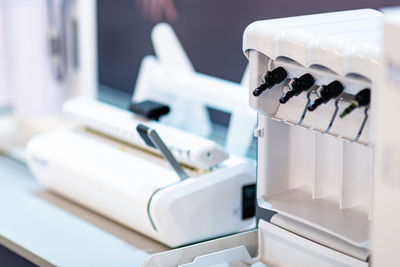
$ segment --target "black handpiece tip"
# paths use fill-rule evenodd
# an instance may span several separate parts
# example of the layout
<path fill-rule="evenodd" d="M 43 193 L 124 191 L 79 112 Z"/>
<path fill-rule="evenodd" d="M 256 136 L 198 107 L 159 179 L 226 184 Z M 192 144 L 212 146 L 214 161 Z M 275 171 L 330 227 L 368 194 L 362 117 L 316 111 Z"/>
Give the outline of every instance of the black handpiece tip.
<path fill-rule="evenodd" d="M 262 93 L 262 91 L 259 87 L 257 88 L 253 91 L 253 96 L 257 97 L 258 96 Z"/>
<path fill-rule="evenodd" d="M 315 103 L 312 104 L 307 107 L 308 111 L 314 111 L 316 108 L 318 106 L 313 104 Z"/>
<path fill-rule="evenodd" d="M 279 100 L 280 103 L 283 104 L 287 103 L 293 96 L 297 94 L 297 92 L 290 84 L 289 86 L 289 90 L 285 93 L 283 94 Z"/>
<path fill-rule="evenodd" d="M 354 102 L 348 106 L 340 115 L 340 118 L 344 118 L 347 115 L 351 113 L 354 109 L 358 107 L 357 103 L 355 102 Z"/>
<path fill-rule="evenodd" d="M 323 100 L 320 98 L 315 99 L 308 107 L 307 106 L 308 111 L 314 111 L 317 107 L 323 103 Z"/>
<path fill-rule="evenodd" d="M 286 94 L 282 95 L 282 96 L 279 100 L 280 103 L 283 104 L 288 103 L 286 102 L 290 99 L 289 98 L 287 94 Z"/>
<path fill-rule="evenodd" d="M 264 83 L 258 87 L 253 91 L 253 95 L 256 97 L 260 95 L 267 89 L 268 89 L 269 84 L 268 83 Z"/>

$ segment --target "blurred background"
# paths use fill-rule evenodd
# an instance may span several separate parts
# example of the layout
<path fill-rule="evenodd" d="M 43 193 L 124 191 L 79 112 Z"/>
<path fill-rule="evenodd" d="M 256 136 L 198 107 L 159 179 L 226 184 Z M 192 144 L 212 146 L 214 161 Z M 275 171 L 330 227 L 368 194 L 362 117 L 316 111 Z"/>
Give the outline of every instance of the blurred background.
<path fill-rule="evenodd" d="M 278 1 L 266 0 L 112 0 L 98 0 L 97 4 L 99 81 L 102 89 L 112 88 L 125 93 L 132 94 L 141 61 L 145 55 L 153 54 L 150 33 L 154 25 L 160 21 L 165 21 L 171 24 L 191 60 L 196 71 L 236 82 L 240 82 L 247 63 L 241 49 L 243 31 L 252 21 L 284 17 L 361 8 L 372 8 L 376 9 L 400 4 L 395 0 L 348 0 L 325 1 L 314 0 L 298 1 L 282 0 Z M 168 19 L 165 15 L 168 4 L 173 5 L 177 16 L 172 16 Z M 164 15 L 160 19 L 159 11 Z"/>

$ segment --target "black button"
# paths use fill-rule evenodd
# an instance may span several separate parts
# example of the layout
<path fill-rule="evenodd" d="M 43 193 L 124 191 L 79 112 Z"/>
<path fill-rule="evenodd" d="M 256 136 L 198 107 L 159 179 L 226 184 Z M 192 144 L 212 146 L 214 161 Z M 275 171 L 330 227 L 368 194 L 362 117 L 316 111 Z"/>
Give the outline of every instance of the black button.
<path fill-rule="evenodd" d="M 251 184 L 242 187 L 242 220 L 247 219 L 255 216 L 256 206 L 256 184 Z"/>

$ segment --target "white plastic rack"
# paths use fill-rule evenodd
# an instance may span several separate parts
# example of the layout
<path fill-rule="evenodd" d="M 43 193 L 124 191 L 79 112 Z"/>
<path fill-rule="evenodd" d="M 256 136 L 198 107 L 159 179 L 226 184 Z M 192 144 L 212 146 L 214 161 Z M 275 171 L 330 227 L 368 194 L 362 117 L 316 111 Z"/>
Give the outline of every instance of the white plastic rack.
<path fill-rule="evenodd" d="M 258 203 L 261 208 L 276 211 L 280 216 L 311 227 L 354 246 L 369 249 L 369 233 L 371 214 L 374 145 L 371 127 L 374 118 L 368 114 L 373 110 L 374 96 L 380 51 L 379 45 L 382 17 L 381 13 L 371 10 L 359 10 L 357 11 L 336 13 L 312 16 L 257 22 L 248 27 L 245 34 L 244 47 L 250 62 L 250 88 L 249 93 L 250 105 L 258 111 L 258 127 L 255 132 L 258 138 Z M 288 89 L 288 81 L 293 78 L 297 78 L 306 73 L 311 74 L 316 82 L 311 88 L 292 98 L 285 104 L 280 104 L 279 99 Z M 343 85 L 344 91 L 336 97 L 312 111 L 306 109 L 317 97 L 317 88 L 338 80 Z M 282 66 L 287 74 L 286 79 L 258 96 L 253 96 L 253 90 L 260 85 L 261 78 L 267 71 L 271 71 Z M 338 117 L 350 103 L 358 92 L 366 88 L 372 89 L 371 105 L 357 108 L 343 118 Z M 331 242 L 320 236 L 316 243 L 326 244 Z"/>
<path fill-rule="evenodd" d="M 196 266 L 200 262 L 206 262 L 209 266 L 369 266 L 371 252 L 370 241 L 370 223 L 373 216 L 371 206 L 374 175 L 375 139 L 373 130 L 375 125 L 377 84 L 380 66 L 382 25 L 383 15 L 373 9 L 356 10 L 253 22 L 244 33 L 243 50 L 249 60 L 250 70 L 249 103 L 258 113 L 258 125 L 254 134 L 258 138 L 257 173 L 257 199 L 260 209 L 257 233 L 258 241 L 257 254 L 251 253 L 254 249 L 248 242 L 254 239 L 253 233 L 239 235 L 235 238 L 243 238 L 244 249 L 238 242 L 225 243 L 230 237 L 172 252 L 152 256 L 143 266 L 162 266 L 157 263 L 168 257 L 168 266 Z M 301 77 L 307 73 L 312 76 L 314 84 L 282 105 L 281 96 L 294 88 L 291 79 Z M 369 89 L 370 97 L 361 102 L 357 97 L 363 89 Z M 355 109 L 342 118 L 340 114 L 356 100 Z M 311 112 L 308 107 L 318 98 L 323 103 Z M 205 244 L 216 249 L 204 252 Z M 173 257 L 174 253 L 185 257 Z"/>

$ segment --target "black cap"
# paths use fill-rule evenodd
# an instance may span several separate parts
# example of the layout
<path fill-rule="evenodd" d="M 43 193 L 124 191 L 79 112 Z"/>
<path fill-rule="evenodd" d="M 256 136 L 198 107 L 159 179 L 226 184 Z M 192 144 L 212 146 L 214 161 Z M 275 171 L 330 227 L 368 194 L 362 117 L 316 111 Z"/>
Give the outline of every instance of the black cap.
<path fill-rule="evenodd" d="M 316 99 L 308 106 L 308 110 L 311 111 L 315 110 L 317 107 L 323 103 L 326 103 L 333 98 L 337 97 L 343 92 L 344 88 L 342 84 L 338 81 L 334 81 L 326 85 L 321 86 L 318 90 L 320 96 Z"/>
<path fill-rule="evenodd" d="M 271 88 L 275 85 L 280 83 L 286 79 L 287 75 L 287 74 L 286 70 L 282 67 L 278 67 L 271 71 L 268 71 L 265 76 L 263 84 L 262 84 L 253 91 L 253 96 L 258 96 L 267 89 Z"/>

